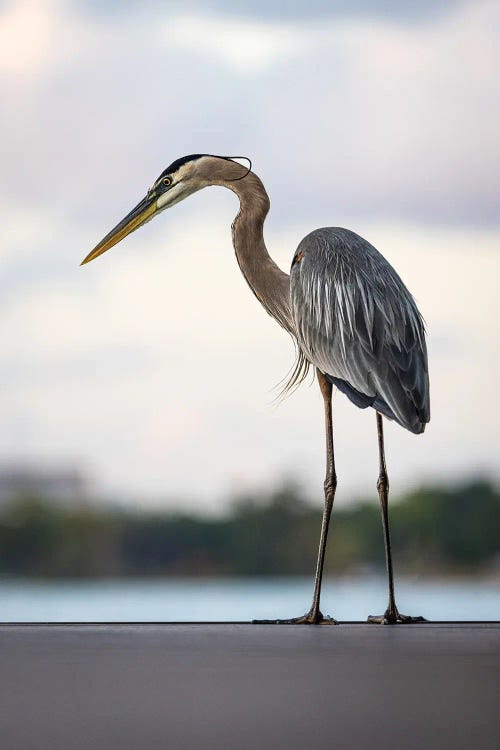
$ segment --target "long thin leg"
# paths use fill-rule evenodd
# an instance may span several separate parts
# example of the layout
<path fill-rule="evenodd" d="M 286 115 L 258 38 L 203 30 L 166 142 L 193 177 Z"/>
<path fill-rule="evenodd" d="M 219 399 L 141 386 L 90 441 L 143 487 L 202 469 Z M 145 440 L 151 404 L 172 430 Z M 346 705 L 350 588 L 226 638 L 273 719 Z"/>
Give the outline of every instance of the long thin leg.
<path fill-rule="evenodd" d="M 324 507 L 317 562 L 313 600 L 309 615 L 315 623 L 324 619 L 320 609 L 320 597 L 326 547 L 330 520 L 337 484 L 334 457 L 332 407 L 332 385 L 318 369 L 317 372 L 318 381 L 324 401 L 326 444 L 326 473 L 324 485 Z"/>
<path fill-rule="evenodd" d="M 388 606 L 383 616 L 368 616 L 368 622 L 373 623 L 393 624 L 398 623 L 424 622 L 426 620 L 422 617 L 412 617 L 399 614 L 395 601 L 393 569 L 388 510 L 389 478 L 388 480 L 385 456 L 383 426 L 382 415 L 376 411 L 378 444 L 379 452 L 379 474 L 377 485 L 381 507 L 382 523 L 383 528 L 386 562 L 386 567 L 388 576 L 389 596 Z"/>
<path fill-rule="evenodd" d="M 300 617 L 286 620 L 275 620 L 269 621 L 255 620 L 254 623 L 279 624 L 336 624 L 335 620 L 322 614 L 320 608 L 321 587 L 330 518 L 334 500 L 337 483 L 337 479 L 335 470 L 333 440 L 332 402 L 332 385 L 318 369 L 317 371 L 318 381 L 324 401 L 326 444 L 326 475 L 324 485 L 325 500 L 316 569 L 314 591 L 312 604 L 308 613 Z"/>
<path fill-rule="evenodd" d="M 388 576 L 389 594 L 389 601 L 387 611 L 392 614 L 397 611 L 395 601 L 392 556 L 390 533 L 388 513 L 388 504 L 389 482 L 386 465 L 382 417 L 380 413 L 376 412 L 377 431 L 379 454 L 379 475 L 377 485 L 381 507 L 382 523 L 383 527 L 386 562 L 386 567 Z"/>

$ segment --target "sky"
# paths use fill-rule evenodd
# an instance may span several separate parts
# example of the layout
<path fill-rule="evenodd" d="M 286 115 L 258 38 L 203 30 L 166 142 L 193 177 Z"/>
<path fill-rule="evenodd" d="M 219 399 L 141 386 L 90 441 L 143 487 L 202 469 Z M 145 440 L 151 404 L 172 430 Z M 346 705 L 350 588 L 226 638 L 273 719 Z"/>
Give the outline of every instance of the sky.
<path fill-rule="evenodd" d="M 249 291 L 234 258 L 229 227 L 239 207 L 231 191 L 208 188 L 168 211 L 87 267 L 78 264 L 104 234 L 135 205 L 162 170 L 175 159 L 191 152 L 249 155 L 271 198 L 271 209 L 264 232 L 270 253 L 285 271 L 301 238 L 318 226 L 347 226 L 365 237 L 392 262 L 415 297 L 427 324 L 431 383 L 431 423 L 421 437 L 387 423 L 387 456 L 392 489 L 397 495 L 426 481 L 453 481 L 482 472 L 499 479 L 498 339 L 500 103 L 498 94 L 500 9 L 491 1 L 399 3 L 394 0 L 293 2 L 105 2 L 74 0 L 0 0 L 0 205 L 2 217 L 0 233 L 0 467 L 16 463 L 80 467 L 99 493 L 147 504 L 184 505 L 208 511 L 221 509 L 233 493 L 273 486 L 290 476 L 301 482 L 308 495 L 321 501 L 324 461 L 322 402 L 317 385 L 308 383 L 278 405 L 275 388 L 294 363 L 293 341 L 266 314 Z M 374 411 L 360 411 L 336 393 L 334 419 L 339 502 L 375 495 L 377 452 Z"/>

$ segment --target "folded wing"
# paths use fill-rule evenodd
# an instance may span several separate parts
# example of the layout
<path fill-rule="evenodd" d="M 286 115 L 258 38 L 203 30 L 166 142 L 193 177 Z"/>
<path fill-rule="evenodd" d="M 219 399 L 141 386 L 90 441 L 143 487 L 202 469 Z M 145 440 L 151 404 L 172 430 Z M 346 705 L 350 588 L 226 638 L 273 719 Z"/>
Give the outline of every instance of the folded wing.
<path fill-rule="evenodd" d="M 424 324 L 413 298 L 394 269 L 372 245 L 352 231 L 339 228 L 323 228 L 313 232 L 302 240 L 295 255 L 290 276 L 291 308 L 299 346 L 306 359 L 324 373 L 353 403 L 362 408 L 371 406 L 414 433 L 422 433 L 430 417 L 428 368 Z"/>

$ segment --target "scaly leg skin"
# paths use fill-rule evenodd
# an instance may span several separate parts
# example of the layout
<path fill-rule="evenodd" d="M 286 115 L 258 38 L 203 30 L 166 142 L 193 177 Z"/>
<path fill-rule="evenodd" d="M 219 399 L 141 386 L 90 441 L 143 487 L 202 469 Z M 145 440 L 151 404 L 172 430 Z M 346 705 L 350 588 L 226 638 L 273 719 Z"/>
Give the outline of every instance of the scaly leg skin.
<path fill-rule="evenodd" d="M 389 604 L 384 614 L 380 616 L 376 616 L 370 615 L 367 620 L 368 623 L 377 624 L 414 624 L 428 622 L 425 618 L 421 616 L 414 617 L 406 615 L 400 614 L 395 603 L 394 583 L 390 534 L 389 528 L 388 505 L 389 482 L 386 467 L 384 445 L 382 415 L 376 412 L 379 453 L 379 475 L 377 486 L 381 506 L 387 569 L 389 586 Z"/>
<path fill-rule="evenodd" d="M 320 609 L 320 603 L 321 587 L 328 530 L 331 513 L 333 505 L 337 482 L 334 461 L 332 412 L 331 406 L 332 386 L 318 369 L 317 373 L 318 381 L 324 401 L 326 437 L 326 453 L 327 463 L 326 476 L 324 485 L 325 501 L 317 562 L 313 600 L 311 608 L 305 615 L 296 618 L 268 620 L 252 620 L 253 624 L 266 624 L 289 625 L 295 624 L 304 625 L 332 625 L 339 624 L 333 618 L 323 615 Z"/>

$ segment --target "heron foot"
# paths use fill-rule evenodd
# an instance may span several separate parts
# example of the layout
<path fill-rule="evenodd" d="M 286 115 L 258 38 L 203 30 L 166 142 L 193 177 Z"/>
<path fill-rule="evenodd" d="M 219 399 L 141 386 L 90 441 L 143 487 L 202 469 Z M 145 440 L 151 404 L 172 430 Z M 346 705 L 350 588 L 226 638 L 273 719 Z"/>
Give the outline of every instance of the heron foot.
<path fill-rule="evenodd" d="M 401 615 L 397 609 L 387 609 L 383 616 L 374 616 L 370 615 L 367 619 L 367 622 L 373 624 L 415 624 L 428 622 L 423 616 L 410 616 L 402 614 Z"/>
<path fill-rule="evenodd" d="M 259 620 L 253 620 L 252 624 L 290 625 L 294 624 L 305 625 L 336 625 L 339 623 L 335 619 L 328 616 L 324 616 L 319 610 L 315 611 L 311 610 L 306 614 L 299 617 L 287 619 Z"/>

